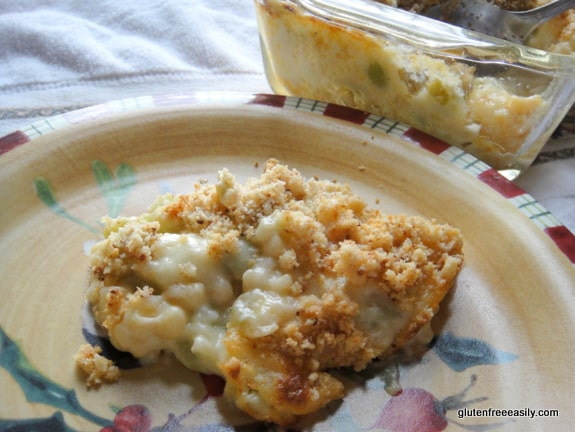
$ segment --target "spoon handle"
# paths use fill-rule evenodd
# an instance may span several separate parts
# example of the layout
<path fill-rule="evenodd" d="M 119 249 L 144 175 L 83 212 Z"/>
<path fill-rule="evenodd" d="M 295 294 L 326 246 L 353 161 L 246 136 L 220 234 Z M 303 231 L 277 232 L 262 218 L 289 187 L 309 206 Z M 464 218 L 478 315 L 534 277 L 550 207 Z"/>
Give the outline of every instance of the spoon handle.
<path fill-rule="evenodd" d="M 575 7 L 575 0 L 557 0 L 530 10 L 513 12 L 517 17 L 527 21 L 533 22 L 542 23 L 574 7 Z"/>

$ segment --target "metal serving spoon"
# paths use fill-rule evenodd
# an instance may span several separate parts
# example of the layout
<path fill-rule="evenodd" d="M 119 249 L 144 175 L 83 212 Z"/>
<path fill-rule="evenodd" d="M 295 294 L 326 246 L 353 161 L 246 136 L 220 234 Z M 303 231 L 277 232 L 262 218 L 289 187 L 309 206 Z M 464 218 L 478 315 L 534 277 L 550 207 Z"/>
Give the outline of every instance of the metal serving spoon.
<path fill-rule="evenodd" d="M 422 14 L 426 16 L 448 22 L 464 28 L 522 44 L 527 38 L 539 25 L 548 20 L 575 6 L 575 0 L 557 0 L 536 8 L 524 11 L 507 11 L 486 0 L 459 0 L 459 5 L 451 10 L 440 4 L 432 7 Z"/>

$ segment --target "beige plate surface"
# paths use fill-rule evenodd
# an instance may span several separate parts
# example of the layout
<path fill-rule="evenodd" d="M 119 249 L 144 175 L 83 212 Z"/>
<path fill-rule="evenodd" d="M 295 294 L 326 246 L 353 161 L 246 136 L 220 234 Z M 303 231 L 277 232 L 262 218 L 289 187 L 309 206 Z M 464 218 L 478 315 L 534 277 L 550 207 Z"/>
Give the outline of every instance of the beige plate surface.
<path fill-rule="evenodd" d="M 199 180 L 215 181 L 217 171 L 226 166 L 240 179 L 259 175 L 264 162 L 272 156 L 308 175 L 346 182 L 370 204 L 392 213 L 419 214 L 458 226 L 464 234 L 466 262 L 451 296 L 445 301 L 433 327 L 440 338 L 417 364 L 400 367 L 401 384 L 414 399 L 402 398 L 392 405 L 381 374 L 347 374 L 352 389 L 343 402 L 329 407 L 316 418 L 306 420 L 295 429 L 348 430 L 384 425 L 391 414 L 423 420 L 419 430 L 464 430 L 471 425 L 490 425 L 473 430 L 568 430 L 575 419 L 573 413 L 575 322 L 575 267 L 547 233 L 512 202 L 524 193 L 505 197 L 484 182 L 447 160 L 380 130 L 316 113 L 317 105 L 294 109 L 286 106 L 295 100 L 270 97 L 255 102 L 247 96 L 222 98 L 218 103 L 193 96 L 189 98 L 140 99 L 133 108 L 97 108 L 52 120 L 49 134 L 36 125 L 36 137 L 29 130 L 16 134 L 3 143 L 21 141 L 0 156 L 0 295 L 0 325 L 2 340 L 0 358 L 0 430 L 8 425 L 65 424 L 72 430 L 99 431 L 108 420 L 110 424 L 118 408 L 141 403 L 149 410 L 153 426 L 167 425 L 169 413 L 179 416 L 180 423 L 192 430 L 191 425 L 211 425 L 215 431 L 215 423 L 250 423 L 249 419 L 234 412 L 220 396 L 201 401 L 207 391 L 198 375 L 163 359 L 159 364 L 125 371 L 121 382 L 87 392 L 71 357 L 83 341 L 81 317 L 88 259 L 84 251 L 97 237 L 98 218 L 110 212 L 130 216 L 143 211 L 158 194 L 169 191 L 186 193 Z M 488 408 L 520 410 L 558 410 L 558 416 L 523 417 L 497 416 L 471 418 L 458 415 Z M 431 396 L 447 411 L 440 416 L 429 405 L 415 403 Z M 563 250 L 570 250 L 570 233 L 563 233 Z M 461 393 L 473 383 L 451 406 L 445 399 Z M 107 187 L 101 187 L 105 175 L 113 176 Z M 135 171 L 135 184 L 130 185 L 130 167 Z M 312 102 L 297 99 L 297 106 Z M 424 423 L 439 416 L 439 423 Z M 464 401 L 472 401 L 463 413 Z"/>

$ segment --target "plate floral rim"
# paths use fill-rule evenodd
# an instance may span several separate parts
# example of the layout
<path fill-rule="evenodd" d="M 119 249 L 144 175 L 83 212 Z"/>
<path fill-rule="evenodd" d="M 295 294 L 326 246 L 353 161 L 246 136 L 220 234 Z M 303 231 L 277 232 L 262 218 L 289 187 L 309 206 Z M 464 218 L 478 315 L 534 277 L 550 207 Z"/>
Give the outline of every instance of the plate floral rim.
<path fill-rule="evenodd" d="M 176 94 L 150 95 L 117 100 L 59 114 L 37 122 L 0 138 L 0 157 L 14 149 L 44 135 L 69 126 L 112 117 L 119 114 L 152 108 L 185 106 L 201 104 L 222 104 L 230 106 L 259 105 L 304 112 L 320 115 L 352 123 L 367 128 L 392 135 L 404 141 L 428 151 L 447 161 L 491 188 L 511 203 L 549 237 L 574 266 L 575 264 L 575 235 L 549 211 L 533 197 L 487 164 L 461 149 L 451 145 L 409 126 L 381 116 L 339 105 L 305 98 L 263 93 L 208 91 L 193 91 L 188 93 Z"/>
<path fill-rule="evenodd" d="M 231 108 L 251 105 L 304 112 L 339 120 L 395 136 L 403 141 L 432 153 L 452 164 L 478 180 L 510 201 L 521 211 L 533 201 L 526 193 L 487 165 L 462 151 L 402 124 L 377 116 L 340 106 L 307 99 L 265 94 L 195 92 L 180 95 L 152 96 L 121 100 L 66 113 L 37 123 L 0 139 L 0 156 L 53 131 L 77 124 L 81 125 L 91 121 L 114 119 L 119 114 L 137 112 L 151 107 L 154 111 L 161 106 L 185 110 L 193 105 L 204 107 L 212 102 L 214 107 Z M 491 398 L 487 396 L 470 398 L 468 393 L 474 386 L 480 375 L 470 368 L 516 363 L 525 355 L 514 349 L 501 350 L 473 332 L 461 334 L 446 328 L 434 337 L 427 348 L 452 372 L 470 374 L 467 380 L 459 382 L 454 394 L 440 399 L 429 386 L 406 387 L 396 394 L 390 394 L 387 390 L 388 381 L 399 386 L 399 366 L 390 370 L 392 377 L 382 375 L 370 384 L 372 390 L 381 391 L 384 382 L 388 397 L 383 404 L 377 403 L 379 413 L 367 430 L 385 428 L 394 424 L 405 430 L 406 425 L 434 419 L 432 430 L 445 430 L 449 425 L 468 430 L 485 431 L 503 427 L 514 420 L 510 418 L 488 423 L 465 424 L 457 419 L 470 406 Z M 166 423 L 152 428 L 158 417 L 152 406 L 141 400 L 121 400 L 109 404 L 113 420 L 94 413 L 91 406 L 78 397 L 74 387 L 63 386 L 34 367 L 34 359 L 29 359 L 19 342 L 0 326 L 0 364 L 24 393 L 28 402 L 42 404 L 56 409 L 50 417 L 19 419 L 0 419 L 0 430 L 71 430 L 64 416 L 69 414 L 94 424 L 102 432 L 117 432 L 121 430 L 168 431 L 180 426 L 190 417 L 201 417 L 200 409 L 223 395 L 223 384 L 220 377 L 199 375 L 205 395 L 183 411 L 169 415 Z M 113 359 L 122 370 L 141 367 L 138 361 L 114 350 L 108 339 L 97 334 L 82 315 L 82 335 L 89 344 L 102 346 L 106 357 Z M 328 421 L 333 431 L 359 430 L 359 418 L 345 407 L 335 410 Z M 120 164 L 114 174 L 110 173 L 107 164 L 93 160 L 92 167 L 97 183 L 109 174 L 121 177 L 126 190 L 132 186 L 133 174 L 128 164 Z M 537 214 L 525 214 L 555 241 L 553 228 L 563 226 L 543 207 Z M 567 235 L 555 242 L 573 263 L 574 237 L 565 227 Z M 259 424 L 241 425 L 239 430 L 284 430 Z M 203 425 L 198 430 L 230 430 L 222 423 Z M 521 409 L 509 417 L 525 417 L 536 413 Z M 559 417 L 559 410 L 544 410 L 542 417 Z M 35 179 L 36 193 L 41 200 L 50 207 L 53 202 L 42 198 Z M 528 197 L 528 205 L 522 205 L 524 198 Z M 421 401 L 426 401 L 425 407 L 421 410 Z"/>

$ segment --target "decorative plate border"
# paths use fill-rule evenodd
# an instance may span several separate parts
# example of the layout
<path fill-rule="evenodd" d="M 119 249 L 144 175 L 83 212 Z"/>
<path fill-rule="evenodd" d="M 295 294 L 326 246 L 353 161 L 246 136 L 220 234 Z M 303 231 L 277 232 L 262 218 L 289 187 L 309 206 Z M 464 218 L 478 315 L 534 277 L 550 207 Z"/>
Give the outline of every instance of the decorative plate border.
<path fill-rule="evenodd" d="M 545 232 L 575 266 L 575 235 L 534 198 L 488 165 L 462 150 L 406 125 L 387 118 L 338 105 L 303 98 L 270 94 L 231 92 L 192 92 L 174 95 L 145 96 L 114 101 L 60 114 L 32 124 L 27 127 L 0 138 L 0 156 L 38 137 L 73 124 L 77 124 L 110 117 L 122 113 L 164 106 L 183 106 L 193 104 L 236 105 L 249 104 L 262 105 L 317 114 L 353 123 L 364 127 L 393 135 L 407 142 L 429 151 L 451 163 L 490 187 L 510 202 L 539 228 Z"/>

